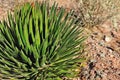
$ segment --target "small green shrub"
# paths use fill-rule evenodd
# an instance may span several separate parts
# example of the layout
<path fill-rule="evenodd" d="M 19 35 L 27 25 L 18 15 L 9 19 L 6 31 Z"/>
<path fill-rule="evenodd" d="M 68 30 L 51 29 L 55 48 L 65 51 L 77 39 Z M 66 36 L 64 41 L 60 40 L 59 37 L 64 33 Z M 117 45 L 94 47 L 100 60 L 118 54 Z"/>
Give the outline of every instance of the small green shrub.
<path fill-rule="evenodd" d="M 57 6 L 55 3 L 51 8 L 45 3 L 44 3 L 40 5 L 37 3 L 33 4 L 35 5 L 31 5 L 28 3 L 22 7 L 18 10 L 15 10 L 15 11 L 14 15 L 9 14 L 8 17 L 7 21 L 3 20 L 5 21 L 0 22 L 0 70 L 0 74 L 2 74 L 2 78 L 7 79 L 12 79 L 33 80 L 60 80 L 64 77 L 73 77 L 77 75 L 78 71 L 75 70 L 79 67 L 79 63 L 83 61 L 85 59 L 81 57 L 81 56 L 83 48 L 83 42 L 85 38 L 85 37 L 81 35 L 83 29 L 79 29 L 81 28 L 75 24 L 75 20 L 71 18 L 69 18 L 69 14 L 65 15 L 65 11 L 62 7 L 58 12 L 57 10 Z"/>

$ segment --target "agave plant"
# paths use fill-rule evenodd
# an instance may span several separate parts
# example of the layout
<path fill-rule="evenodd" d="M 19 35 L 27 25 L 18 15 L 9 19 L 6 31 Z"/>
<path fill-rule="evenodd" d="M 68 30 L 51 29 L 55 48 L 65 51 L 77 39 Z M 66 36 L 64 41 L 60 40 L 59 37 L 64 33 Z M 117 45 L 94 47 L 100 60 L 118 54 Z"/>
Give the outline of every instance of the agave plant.
<path fill-rule="evenodd" d="M 2 74 L 2 78 L 14 79 L 31 80 L 60 80 L 64 77 L 74 77 L 79 72 L 75 70 L 79 67 L 79 63 L 83 61 L 83 58 L 79 56 L 81 56 L 83 48 L 82 45 L 85 38 L 84 36 L 80 35 L 82 33 L 82 29 L 75 24 L 75 20 L 71 18 L 69 14 L 65 14 L 65 9 L 61 8 L 58 12 L 57 8 L 57 4 L 55 4 L 51 7 L 50 7 L 45 3 L 40 4 L 36 3 L 32 6 L 29 2 L 19 9 L 15 10 L 14 15 L 11 15 L 11 13 L 8 14 L 8 19 L 0 22 L 0 70 L 0 74 Z"/>

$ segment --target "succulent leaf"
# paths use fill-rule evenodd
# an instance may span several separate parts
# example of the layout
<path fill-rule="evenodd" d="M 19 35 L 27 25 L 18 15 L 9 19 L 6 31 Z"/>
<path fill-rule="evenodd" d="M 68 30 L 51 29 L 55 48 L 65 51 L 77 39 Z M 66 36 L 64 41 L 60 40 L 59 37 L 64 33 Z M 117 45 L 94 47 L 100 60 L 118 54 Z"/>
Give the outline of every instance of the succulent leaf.
<path fill-rule="evenodd" d="M 66 10 L 62 8 L 59 10 L 57 10 L 57 4 L 53 4 L 53 6 L 49 7 L 47 3 L 44 3 L 40 4 L 36 3 L 33 7 L 29 2 L 22 7 L 19 9 L 15 11 L 14 15 L 13 15 L 9 13 L 8 15 L 8 19 L 9 20 L 0 22 L 0 70 L 0 74 L 1 74 L 6 78 L 12 79 L 29 80 L 62 80 L 63 77 L 74 77 L 76 73 L 79 73 L 74 70 L 79 67 L 78 64 L 84 60 L 83 58 L 79 57 L 83 52 L 82 53 L 83 48 L 82 46 L 85 39 L 85 37 L 79 35 L 82 33 L 82 29 L 75 24 L 75 20 L 74 19 L 69 17 L 70 15 L 69 13 L 65 14 Z"/>

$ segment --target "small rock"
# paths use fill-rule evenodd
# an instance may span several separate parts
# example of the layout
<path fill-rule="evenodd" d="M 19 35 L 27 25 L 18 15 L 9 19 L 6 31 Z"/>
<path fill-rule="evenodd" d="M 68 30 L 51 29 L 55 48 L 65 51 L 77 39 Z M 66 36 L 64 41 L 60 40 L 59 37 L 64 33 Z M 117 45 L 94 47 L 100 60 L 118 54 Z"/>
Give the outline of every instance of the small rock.
<path fill-rule="evenodd" d="M 105 45 L 103 41 L 101 41 L 98 43 L 100 46 L 104 46 Z"/>
<path fill-rule="evenodd" d="M 91 59 L 90 62 L 94 62 L 92 63 L 98 62 L 94 59 Z"/>
<path fill-rule="evenodd" d="M 96 73 L 97 75 L 101 75 L 101 71 L 99 70 L 97 70 Z"/>
<path fill-rule="evenodd" d="M 111 58 L 115 57 L 113 56 L 115 55 L 110 55 Z"/>
<path fill-rule="evenodd" d="M 107 36 L 105 36 L 104 39 L 106 42 L 109 42 L 113 39 L 111 37 Z"/>
<path fill-rule="evenodd" d="M 98 76 L 97 75 L 95 80 L 100 80 L 102 79 Z"/>
<path fill-rule="evenodd" d="M 109 52 L 112 53 L 114 51 L 110 49 L 109 48 Z"/>
<path fill-rule="evenodd" d="M 99 55 L 101 58 L 105 58 L 105 53 L 99 53 Z"/>
<path fill-rule="evenodd" d="M 84 75 L 90 74 L 89 73 L 88 71 L 84 71 L 83 74 Z"/>

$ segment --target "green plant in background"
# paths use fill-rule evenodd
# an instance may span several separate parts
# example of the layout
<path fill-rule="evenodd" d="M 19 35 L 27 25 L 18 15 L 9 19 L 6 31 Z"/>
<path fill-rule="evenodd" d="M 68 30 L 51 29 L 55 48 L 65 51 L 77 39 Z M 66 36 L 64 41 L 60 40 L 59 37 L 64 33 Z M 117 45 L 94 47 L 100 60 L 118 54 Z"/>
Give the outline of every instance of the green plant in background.
<path fill-rule="evenodd" d="M 57 10 L 57 6 L 55 3 L 51 8 L 45 3 L 44 3 L 40 5 L 37 3 L 31 5 L 28 3 L 22 7 L 18 10 L 15 10 L 15 11 L 14 15 L 9 14 L 8 16 L 8 20 L 0 22 L 0 74 L 2 74 L 2 78 L 5 79 L 12 79 L 33 80 L 60 80 L 64 77 L 73 77 L 75 76 L 80 72 L 75 70 L 79 68 L 79 63 L 83 61 L 84 59 L 85 58 L 81 57 L 83 48 L 83 42 L 85 38 L 81 33 L 82 33 L 82 29 L 80 29 L 80 27 L 75 24 L 75 20 L 71 18 L 69 18 L 70 14 L 64 15 L 65 11 L 62 7 L 58 12 Z"/>

